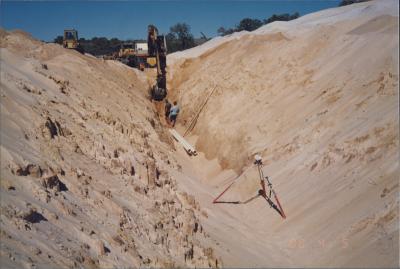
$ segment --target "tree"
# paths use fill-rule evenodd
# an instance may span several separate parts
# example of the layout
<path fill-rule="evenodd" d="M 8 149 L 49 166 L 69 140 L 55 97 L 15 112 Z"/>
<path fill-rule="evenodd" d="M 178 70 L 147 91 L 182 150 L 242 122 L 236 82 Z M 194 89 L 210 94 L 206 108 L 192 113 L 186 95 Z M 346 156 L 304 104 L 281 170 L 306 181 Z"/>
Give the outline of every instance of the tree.
<path fill-rule="evenodd" d="M 245 18 L 240 21 L 238 25 L 237 24 L 235 28 L 229 28 L 227 29 L 223 27 L 217 28 L 217 32 L 220 36 L 224 36 L 236 32 L 245 30 L 248 31 L 253 31 L 257 29 L 263 25 L 266 24 L 270 23 L 274 21 L 289 21 L 295 19 L 297 19 L 301 15 L 297 12 L 296 12 L 292 14 L 291 15 L 287 13 L 283 14 L 274 14 L 270 17 L 269 18 L 262 21 L 258 19 Z"/>
<path fill-rule="evenodd" d="M 243 30 L 247 31 L 251 31 L 255 30 L 263 25 L 262 21 L 261 21 L 257 19 L 245 18 L 240 21 L 240 22 L 236 27 L 236 31 L 243 31 Z"/>
<path fill-rule="evenodd" d="M 300 15 L 298 12 L 296 12 L 291 15 L 287 13 L 281 14 L 274 14 L 270 17 L 269 18 L 264 20 L 264 24 L 267 24 L 276 21 L 288 21 L 296 19 L 301 16 Z"/>
<path fill-rule="evenodd" d="M 225 35 L 226 29 L 225 28 L 221 26 L 221 28 L 220 26 L 217 30 L 218 35 L 223 36 Z"/>
<path fill-rule="evenodd" d="M 58 36 L 54 39 L 54 43 L 56 43 L 62 45 L 63 43 L 63 36 L 60 35 Z"/>
<path fill-rule="evenodd" d="M 190 31 L 190 27 L 188 24 L 184 23 L 178 23 L 170 27 L 170 31 L 166 36 L 168 51 L 172 52 L 177 51 L 184 50 L 195 46 L 194 38 Z"/>
<path fill-rule="evenodd" d="M 167 45 L 168 52 L 174 52 L 179 50 L 179 46 L 178 41 L 176 37 L 173 33 L 169 33 L 165 36 Z"/>
<path fill-rule="evenodd" d="M 217 32 L 220 36 L 224 36 L 229 34 L 233 34 L 231 33 L 235 32 L 235 30 L 231 28 L 225 29 L 224 27 L 220 27 L 217 31 Z"/>
<path fill-rule="evenodd" d="M 291 16 L 290 14 L 289 20 L 293 20 L 299 18 L 300 16 L 301 15 L 297 12 L 293 13 Z"/>
<path fill-rule="evenodd" d="M 359 3 L 368 1 L 370 0 L 342 0 L 339 4 L 339 6 L 344 6 L 356 3 Z"/>

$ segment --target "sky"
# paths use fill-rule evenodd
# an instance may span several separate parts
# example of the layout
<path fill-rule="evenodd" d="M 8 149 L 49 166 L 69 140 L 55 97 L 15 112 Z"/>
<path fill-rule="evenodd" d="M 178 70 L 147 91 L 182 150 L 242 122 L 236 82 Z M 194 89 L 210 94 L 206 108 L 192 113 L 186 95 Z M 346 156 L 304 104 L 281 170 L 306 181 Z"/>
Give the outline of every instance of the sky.
<path fill-rule="evenodd" d="M 192 34 L 196 37 L 200 37 L 202 32 L 208 37 L 213 37 L 217 35 L 217 29 L 221 26 L 226 28 L 233 27 L 246 17 L 261 19 L 267 18 L 274 14 L 291 13 L 298 12 L 303 15 L 320 10 L 338 6 L 340 0 L 283 0 L 279 1 L 263 0 L 254 1 L 202 0 L 159 1 L 6 1 L 2 0 L 0 4 L 0 17 L 1 27 L 7 30 L 20 29 L 30 33 L 36 38 L 46 41 L 52 41 L 56 36 L 64 34 L 62 30 L 72 28 L 77 29 L 80 37 L 88 39 L 96 36 L 111 38 L 115 37 L 123 40 L 130 39 L 145 39 L 147 35 L 147 25 L 152 24 L 156 26 L 161 33 L 168 33 L 170 27 L 179 22 L 184 22 L 190 25 Z"/>

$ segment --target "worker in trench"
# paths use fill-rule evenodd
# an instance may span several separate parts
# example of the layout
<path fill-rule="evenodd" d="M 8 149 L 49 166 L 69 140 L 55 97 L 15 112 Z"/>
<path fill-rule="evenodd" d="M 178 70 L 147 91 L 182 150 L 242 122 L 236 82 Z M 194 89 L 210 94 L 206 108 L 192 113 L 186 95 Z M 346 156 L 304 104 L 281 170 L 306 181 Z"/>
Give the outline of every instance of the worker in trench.
<path fill-rule="evenodd" d="M 171 104 L 168 99 L 165 99 L 165 118 L 168 123 L 169 121 L 169 116 L 172 104 L 171 106 Z"/>
<path fill-rule="evenodd" d="M 175 100 L 174 105 L 170 110 L 169 117 L 170 122 L 172 125 L 172 127 L 174 127 L 176 122 L 176 120 L 180 110 L 178 105 L 176 101 Z"/>

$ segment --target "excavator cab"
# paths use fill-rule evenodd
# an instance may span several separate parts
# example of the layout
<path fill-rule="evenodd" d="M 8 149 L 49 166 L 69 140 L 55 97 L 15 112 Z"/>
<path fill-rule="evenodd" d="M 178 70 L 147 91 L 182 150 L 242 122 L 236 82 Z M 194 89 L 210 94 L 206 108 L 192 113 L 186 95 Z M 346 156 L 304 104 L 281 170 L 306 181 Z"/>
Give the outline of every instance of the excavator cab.
<path fill-rule="evenodd" d="M 83 49 L 80 45 L 78 41 L 78 34 L 77 30 L 73 29 L 66 29 L 68 30 L 64 30 L 63 43 L 63 47 L 66 48 L 70 49 L 74 49 L 78 51 L 83 54 L 84 53 Z"/>

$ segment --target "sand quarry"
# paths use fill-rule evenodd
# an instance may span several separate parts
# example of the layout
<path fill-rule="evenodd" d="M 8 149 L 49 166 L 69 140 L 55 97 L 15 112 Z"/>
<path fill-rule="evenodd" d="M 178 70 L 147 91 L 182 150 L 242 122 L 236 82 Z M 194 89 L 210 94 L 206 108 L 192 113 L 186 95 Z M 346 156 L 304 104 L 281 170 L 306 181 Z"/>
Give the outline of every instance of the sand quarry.
<path fill-rule="evenodd" d="M 199 116 L 193 129 L 186 137 L 200 153 L 196 156 L 188 156 L 179 144 L 172 139 L 158 105 L 148 99 L 148 90 L 152 72 L 141 72 L 114 61 L 106 61 L 52 44 L 45 44 L 22 32 L 1 32 L 1 246 L 1 268 L 8 268 L 239 267 L 399 267 L 399 220 L 398 1 L 367 2 L 318 12 L 289 22 L 274 22 L 253 32 L 243 32 L 213 39 L 201 46 L 168 56 L 169 100 L 178 100 L 182 109 L 176 128 L 182 135 L 209 93 L 216 88 Z M 255 154 L 263 156 L 263 171 L 271 180 L 287 216 L 285 220 L 261 198 L 246 204 L 212 204 L 213 199 L 236 177 L 235 183 L 223 197 L 225 201 L 243 201 L 255 195 L 260 187 L 258 173 L 252 161 Z"/>

